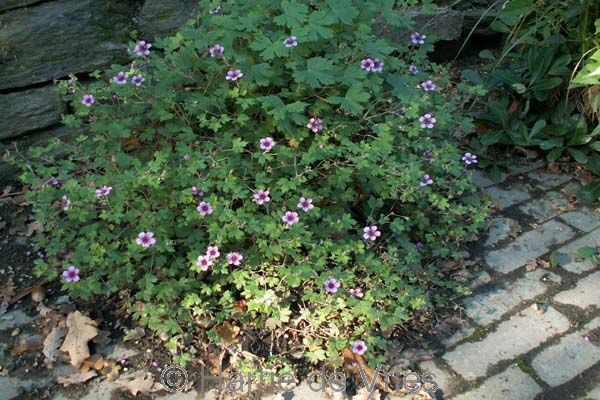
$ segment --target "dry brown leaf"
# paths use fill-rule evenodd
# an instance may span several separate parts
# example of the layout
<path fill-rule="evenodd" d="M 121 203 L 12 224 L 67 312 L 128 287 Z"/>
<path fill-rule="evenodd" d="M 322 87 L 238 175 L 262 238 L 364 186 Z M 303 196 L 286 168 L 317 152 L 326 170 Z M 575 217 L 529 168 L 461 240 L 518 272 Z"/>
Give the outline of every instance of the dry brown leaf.
<path fill-rule="evenodd" d="M 60 355 L 59 347 L 62 339 L 66 334 L 66 330 L 56 325 L 50 332 L 47 336 L 43 343 L 43 353 L 46 357 L 45 361 L 44 361 L 48 368 L 52 368 L 52 365 Z"/>
<path fill-rule="evenodd" d="M 363 376 L 361 376 L 361 369 L 366 377 L 366 381 L 372 382 L 375 377 L 375 387 L 390 393 L 390 387 L 389 389 L 379 373 L 370 368 L 363 359 L 362 357 L 354 353 L 347 347 L 343 349 L 342 354 L 344 361 L 345 368 L 347 369 L 355 375 L 359 381 L 364 382 L 365 380 Z"/>
<path fill-rule="evenodd" d="M 226 322 L 216 327 L 217 333 L 223 343 L 227 346 L 233 343 L 236 339 L 240 332 L 240 327 L 234 325 L 228 322 Z"/>
<path fill-rule="evenodd" d="M 12 276 L 9 276 L 6 283 L 2 287 L 0 290 L 0 316 L 4 314 L 8 308 L 13 297 L 15 293 L 15 288 L 13 278 Z"/>
<path fill-rule="evenodd" d="M 93 369 L 99 371 L 103 369 L 105 365 L 105 361 L 102 355 L 100 354 L 95 354 L 84 360 L 80 368 L 81 373 L 85 373 L 91 369 Z"/>
<path fill-rule="evenodd" d="M 97 375 L 96 371 L 90 370 L 84 373 L 78 371 L 73 373 L 66 376 L 61 376 L 57 378 L 57 382 L 65 387 L 70 385 L 83 383 L 91 379 Z"/>
<path fill-rule="evenodd" d="M 68 331 L 60 350 L 69 353 L 71 360 L 71 365 L 75 367 L 79 367 L 83 361 L 90 356 L 88 345 L 88 341 L 97 336 L 98 332 L 95 321 L 94 321 L 80 313 L 79 311 L 75 311 L 67 316 L 67 321 L 66 323 Z"/>
<path fill-rule="evenodd" d="M 43 230 L 43 226 L 41 222 L 39 221 L 35 221 L 30 223 L 25 226 L 25 230 L 21 230 L 17 232 L 16 233 L 21 236 L 25 236 L 29 237 L 33 235 L 34 232 L 42 232 Z"/>
<path fill-rule="evenodd" d="M 155 383 L 152 374 L 147 372 L 147 373 L 140 375 L 132 380 L 118 380 L 114 383 L 122 390 L 128 390 L 131 394 L 135 396 L 139 393 L 147 393 L 159 391 L 163 389 L 162 385 L 158 383 Z"/>
<path fill-rule="evenodd" d="M 41 338 L 28 339 L 30 340 L 25 339 L 20 341 L 11 351 L 11 356 L 16 357 L 26 352 L 39 349 L 42 347 L 42 342 Z"/>
<path fill-rule="evenodd" d="M 105 360 L 105 366 L 102 372 L 107 375 L 106 376 L 108 381 L 114 381 L 118 378 L 120 370 L 120 367 L 115 361 L 111 360 Z"/>
<path fill-rule="evenodd" d="M 526 270 L 527 272 L 531 272 L 535 270 L 538 266 L 538 260 L 533 260 L 526 264 Z"/>
<path fill-rule="evenodd" d="M 560 166 L 558 163 L 550 163 L 547 167 L 547 169 L 548 171 L 556 174 L 560 174 L 561 173 Z"/>

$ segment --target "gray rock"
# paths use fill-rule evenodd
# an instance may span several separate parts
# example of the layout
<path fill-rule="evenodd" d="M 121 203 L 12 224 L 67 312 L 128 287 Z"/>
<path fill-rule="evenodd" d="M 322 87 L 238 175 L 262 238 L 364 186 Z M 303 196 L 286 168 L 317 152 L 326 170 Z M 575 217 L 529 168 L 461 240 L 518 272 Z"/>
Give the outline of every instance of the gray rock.
<path fill-rule="evenodd" d="M 113 1 L 77 0 L 63 0 L 44 3 L 34 7 L 10 11 L 0 16 L 0 68 L 3 72 L 0 76 L 0 89 L 14 88 L 47 81 L 73 73 L 86 72 L 101 68 L 116 62 L 126 62 L 127 55 L 128 32 L 133 28 L 131 19 L 127 16 L 138 3 L 123 0 Z"/>
<path fill-rule="evenodd" d="M 0 331 L 7 330 L 27 324 L 33 320 L 33 318 L 29 316 L 20 310 L 16 310 L 7 313 L 0 317 Z"/>
<path fill-rule="evenodd" d="M 4 11 L 22 7 L 35 3 L 36 3 L 40 0 L 2 0 L 2 2 L 0 2 L 0 11 Z"/>
<path fill-rule="evenodd" d="M 485 243 L 485 247 L 490 247 L 494 246 L 500 242 L 509 238 L 512 234 L 516 234 L 520 228 L 518 222 L 509 218 L 496 218 L 491 220 L 488 226 L 488 237 Z"/>
<path fill-rule="evenodd" d="M 413 20 L 415 25 L 410 29 L 402 29 L 398 30 L 397 28 L 388 26 L 376 20 L 375 29 L 379 33 L 395 43 L 401 43 L 405 44 L 410 41 L 410 36 L 412 32 L 417 31 L 429 37 L 434 36 L 439 40 L 449 41 L 459 39 L 462 33 L 464 16 L 462 12 L 449 9 L 440 8 L 440 9 L 427 13 L 416 10 L 406 12 L 405 15 Z"/>
<path fill-rule="evenodd" d="M 0 140 L 18 136 L 26 132 L 43 128 L 59 123 L 61 119 L 61 114 L 64 110 L 64 106 L 61 101 L 56 88 L 52 86 L 42 88 L 29 90 L 8 94 L 0 95 L 0 107 L 3 111 L 3 118 L 0 119 Z"/>
<path fill-rule="evenodd" d="M 152 39 L 150 38 L 168 36 L 176 32 L 177 29 L 184 25 L 185 22 L 199 12 L 198 0 L 173 0 L 169 1 L 159 0 L 147 0 L 144 4 L 139 17 L 138 27 L 143 34 L 145 38 Z"/>

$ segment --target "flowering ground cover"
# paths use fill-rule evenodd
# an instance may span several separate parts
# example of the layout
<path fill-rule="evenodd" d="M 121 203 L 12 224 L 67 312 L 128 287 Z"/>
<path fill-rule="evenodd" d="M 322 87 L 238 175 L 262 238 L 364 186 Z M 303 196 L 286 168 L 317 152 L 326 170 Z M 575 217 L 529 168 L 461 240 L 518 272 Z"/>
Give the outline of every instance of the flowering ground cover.
<path fill-rule="evenodd" d="M 342 351 L 347 348 L 373 365 L 384 361 L 385 346 L 416 317 L 448 301 L 447 293 L 461 289 L 458 283 L 446 280 L 440 265 L 460 257 L 460 248 L 482 225 L 488 210 L 476 195 L 467 170 L 477 163 L 476 155 L 460 151 L 450 139 L 451 132 L 473 126 L 460 111 L 461 92 L 470 88 L 451 81 L 445 68 L 426 59 L 433 46 L 425 34 L 414 32 L 403 45 L 394 46 L 372 29 L 371 23 L 377 16 L 398 29 L 411 26 L 401 9 L 386 1 L 329 0 L 308 6 L 305 2 L 256 0 L 215 5 L 205 1 L 204 14 L 173 37 L 152 43 L 140 39 L 131 46 L 132 63 L 95 74 L 99 81 L 85 86 L 74 79 L 60 84 L 74 111 L 63 118 L 66 126 L 87 126 L 91 133 L 70 144 L 61 158 L 51 156 L 59 143 L 32 150 L 21 179 L 33 188 L 27 195 L 45 231 L 36 237 L 36 249 L 47 256 L 36 261 L 36 273 L 50 280 L 59 278 L 70 295 L 90 301 L 120 295 L 136 321 L 160 335 L 166 335 L 176 363 L 188 363 L 191 357 L 180 344 L 190 333 L 207 343 L 228 348 L 236 368 L 249 371 L 257 365 L 287 370 L 296 354 L 307 363 L 340 365 Z"/>

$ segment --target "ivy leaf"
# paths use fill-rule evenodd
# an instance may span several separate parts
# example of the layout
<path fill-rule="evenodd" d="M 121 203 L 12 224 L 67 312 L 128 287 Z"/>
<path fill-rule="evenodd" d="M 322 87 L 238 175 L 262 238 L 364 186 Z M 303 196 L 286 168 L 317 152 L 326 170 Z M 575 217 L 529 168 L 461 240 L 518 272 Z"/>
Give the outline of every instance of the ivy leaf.
<path fill-rule="evenodd" d="M 363 111 L 364 107 L 361 103 L 365 103 L 369 100 L 370 96 L 364 89 L 361 85 L 353 85 L 348 91 L 344 97 L 333 96 L 328 99 L 330 103 L 335 104 L 340 104 L 341 108 L 346 111 L 358 114 Z"/>
<path fill-rule="evenodd" d="M 293 75 L 297 81 L 306 83 L 313 88 L 317 88 L 322 84 L 330 84 L 335 82 L 333 61 L 320 57 L 316 57 L 308 60 L 307 63 L 307 71 L 297 70 Z"/>
<path fill-rule="evenodd" d="M 308 8 L 305 4 L 301 4 L 294 0 L 288 1 L 289 0 L 284 0 L 280 3 L 284 13 L 281 15 L 274 18 L 275 22 L 280 25 L 286 26 L 293 29 L 298 29 L 307 21 L 308 15 Z"/>
<path fill-rule="evenodd" d="M 353 5 L 351 0 L 327 0 L 327 4 L 330 8 L 337 21 L 338 21 L 344 24 L 352 24 L 353 20 L 359 13 L 359 12 Z"/>

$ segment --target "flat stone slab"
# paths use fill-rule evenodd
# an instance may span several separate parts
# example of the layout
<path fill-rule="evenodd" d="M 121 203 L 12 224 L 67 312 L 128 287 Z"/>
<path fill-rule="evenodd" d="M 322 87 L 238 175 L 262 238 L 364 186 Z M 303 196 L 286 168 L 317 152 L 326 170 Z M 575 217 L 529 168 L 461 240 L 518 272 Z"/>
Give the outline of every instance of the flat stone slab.
<path fill-rule="evenodd" d="M 442 392 L 445 398 L 452 393 L 456 388 L 457 378 L 452 372 L 439 367 L 432 361 L 423 361 L 418 364 L 420 372 L 428 372 L 434 375 L 433 380 L 438 384 L 438 390 Z"/>
<path fill-rule="evenodd" d="M 198 0 L 172 0 L 168 1 L 160 0 L 146 0 L 140 13 L 138 26 L 140 30 L 145 36 L 146 39 L 157 37 L 164 37 L 175 33 L 177 29 L 184 25 L 185 22 L 199 12 Z"/>
<path fill-rule="evenodd" d="M 501 323 L 494 332 L 492 332 L 480 341 L 463 343 L 441 357 L 457 372 L 465 379 L 470 380 L 485 376 L 489 367 L 505 360 L 511 360 L 537 347 L 553 336 L 569 329 L 569 320 L 550 306 L 545 313 L 541 314 L 529 308 Z"/>
<path fill-rule="evenodd" d="M 123 2 L 102 2 L 94 0 L 63 0 L 42 3 L 33 7 L 14 10 L 1 15 L 0 41 L 2 73 L 0 77 L 0 89 L 21 87 L 67 76 L 71 73 L 87 72 L 102 68 L 113 63 L 124 62 L 128 60 L 126 48 L 129 41 L 129 33 L 133 28 L 127 7 L 134 6 Z"/>
<path fill-rule="evenodd" d="M 557 386 L 567 382 L 582 373 L 593 365 L 600 361 L 600 346 L 584 340 L 585 335 L 591 330 L 600 327 L 600 318 L 596 318 L 586 325 L 580 330 L 565 336 L 556 344 L 545 349 L 540 353 L 534 357 L 531 365 L 541 379 L 542 379 L 551 386 Z"/>
<path fill-rule="evenodd" d="M 537 230 L 528 231 L 520 236 L 513 242 L 502 249 L 490 251 L 486 257 L 486 261 L 489 266 L 498 272 L 505 274 L 510 272 L 543 255 L 548 252 L 550 248 L 571 239 L 575 234 L 572 228 L 555 220 L 551 220 L 539 226 Z"/>
<path fill-rule="evenodd" d="M 577 400 L 595 400 L 600 399 L 600 384 L 598 384 L 595 388 L 591 389 L 591 390 L 581 397 L 578 397 Z"/>
<path fill-rule="evenodd" d="M 497 182 L 493 181 L 483 170 L 478 169 L 475 169 L 468 171 L 471 176 L 473 184 L 479 188 L 482 189 L 486 188 L 502 181 L 509 175 L 503 174 L 501 179 Z"/>
<path fill-rule="evenodd" d="M 0 108 L 3 112 L 3 116 L 0 120 L 0 140 L 18 136 L 26 132 L 47 127 L 60 123 L 61 117 L 64 107 L 60 99 L 56 88 L 52 86 L 35 89 L 0 95 Z"/>
<path fill-rule="evenodd" d="M 546 292 L 549 286 L 548 282 L 560 282 L 559 276 L 541 269 L 537 269 L 510 283 L 505 283 L 495 290 L 467 298 L 464 302 L 466 314 L 477 323 L 482 325 L 486 325 L 501 318 L 505 314 L 523 302 L 534 298 Z"/>
<path fill-rule="evenodd" d="M 583 279 L 579 280 L 575 288 L 558 293 L 554 298 L 554 301 L 563 304 L 567 304 L 574 305 L 581 308 L 586 308 L 591 305 L 600 306 L 600 271 L 598 271 L 589 275 Z"/>
<path fill-rule="evenodd" d="M 485 381 L 477 388 L 452 398 L 452 400 L 532 400 L 537 395 L 542 392 L 542 388 L 536 383 L 534 379 L 522 371 L 516 366 L 511 366 L 501 373 L 493 376 Z"/>
<path fill-rule="evenodd" d="M 27 315 L 21 310 L 15 310 L 5 314 L 0 317 L 0 331 L 12 329 L 29 323 L 35 319 Z"/>
<path fill-rule="evenodd" d="M 528 188 L 524 184 L 520 183 L 514 183 L 510 188 L 506 189 L 495 186 L 489 187 L 485 189 L 485 193 L 499 206 L 502 208 L 506 208 L 511 206 L 522 202 L 531 198 Z"/>
<path fill-rule="evenodd" d="M 494 218 L 488 225 L 488 236 L 486 241 L 484 245 L 487 247 L 491 247 L 496 245 L 502 241 L 507 239 L 513 234 L 517 232 L 520 227 L 517 221 L 509 218 Z"/>
<path fill-rule="evenodd" d="M 585 232 L 589 232 L 599 227 L 600 227 L 600 213 L 596 212 L 596 211 L 586 207 L 582 207 L 577 210 L 572 211 L 562 214 L 560 218 L 572 226 Z"/>
<path fill-rule="evenodd" d="M 529 172 L 528 177 L 534 181 L 535 186 L 543 190 L 548 190 L 554 188 L 563 184 L 567 182 L 571 179 L 569 175 L 563 175 L 555 174 L 547 171 L 539 170 Z"/>
<path fill-rule="evenodd" d="M 600 229 L 598 229 L 558 249 L 557 252 L 559 254 L 558 261 L 560 266 L 567 271 L 578 274 L 592 270 L 597 267 L 588 259 L 579 259 L 577 254 L 579 249 L 583 247 L 595 247 L 600 246 Z"/>
<path fill-rule="evenodd" d="M 548 192 L 542 197 L 525 203 L 519 206 L 520 211 L 533 217 L 538 222 L 542 222 L 559 215 L 565 210 L 569 203 L 565 196 L 559 192 Z"/>

